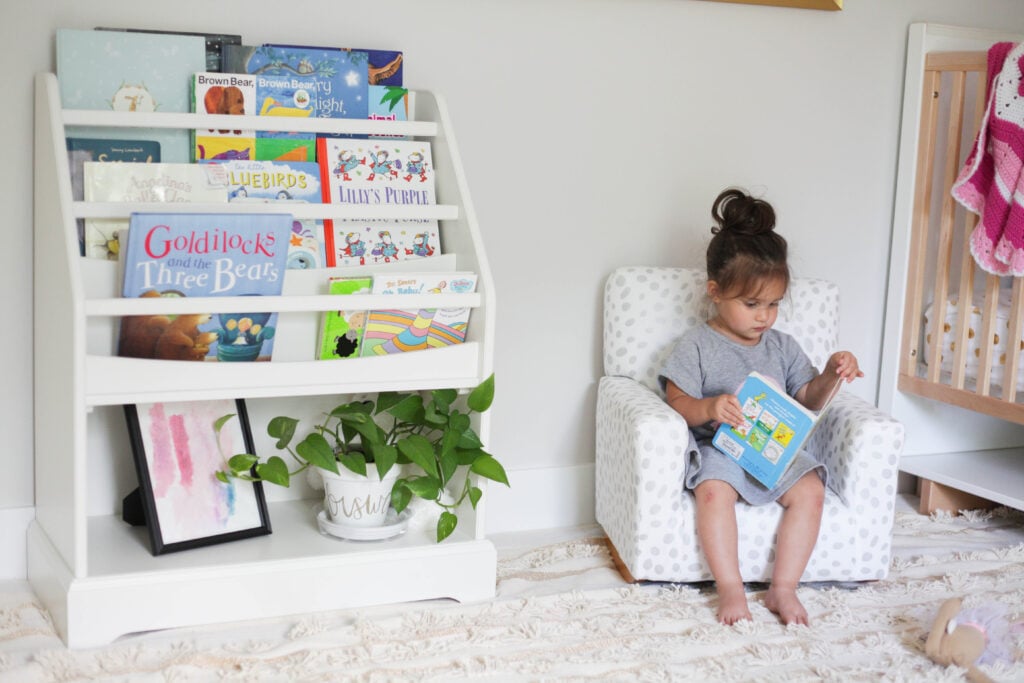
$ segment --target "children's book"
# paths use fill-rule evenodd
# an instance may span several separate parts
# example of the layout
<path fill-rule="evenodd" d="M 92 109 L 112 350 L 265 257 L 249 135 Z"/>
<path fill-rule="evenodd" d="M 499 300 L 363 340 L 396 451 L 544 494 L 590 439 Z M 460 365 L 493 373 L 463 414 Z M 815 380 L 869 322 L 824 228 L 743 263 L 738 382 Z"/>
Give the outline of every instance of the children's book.
<path fill-rule="evenodd" d="M 256 78 L 247 74 L 201 72 L 194 74 L 192 80 L 193 112 L 222 115 L 257 115 Z M 201 129 L 193 131 L 193 159 L 197 161 L 206 160 L 249 160 L 255 158 L 255 147 L 256 131 L 249 129 Z"/>
<path fill-rule="evenodd" d="M 435 203 L 435 179 L 429 142 L 414 140 L 323 138 L 317 138 L 317 160 L 320 167 L 324 203 L 375 205 L 429 205 Z M 390 250 L 381 231 L 388 231 L 392 240 L 403 231 L 396 223 L 396 230 L 386 227 L 376 229 L 373 222 L 358 224 L 343 224 L 332 219 L 324 220 L 325 246 L 328 267 L 340 264 L 364 264 L 377 246 Z M 436 224 L 430 224 L 408 236 L 413 238 L 422 231 L 428 241 L 436 234 Z M 414 247 L 408 241 L 393 253 L 400 255 Z M 432 247 L 436 250 L 438 246 L 435 236 Z"/>
<path fill-rule="evenodd" d="M 222 203 L 227 201 L 226 189 L 213 183 L 205 166 L 185 163 L 118 164 L 86 161 L 83 165 L 84 200 L 98 202 L 187 202 Z M 85 256 L 117 260 L 120 247 L 117 236 L 128 227 L 128 219 L 85 219 Z"/>
<path fill-rule="evenodd" d="M 321 328 L 321 341 L 318 358 L 323 359 L 339 359 L 359 356 L 367 315 L 365 310 L 355 311 L 336 310 L 324 312 Z M 372 290 L 373 277 L 331 277 L 328 286 L 330 294 L 344 295 L 353 294 L 369 294 Z"/>
<path fill-rule="evenodd" d="M 316 161 L 315 138 L 304 139 L 290 138 L 269 138 L 257 136 L 255 143 L 255 159 L 260 160 L 274 161 L 311 162 Z"/>
<path fill-rule="evenodd" d="M 471 309 L 467 307 L 408 310 L 373 310 L 367 317 L 361 352 L 362 356 L 384 355 L 446 346 L 462 343 L 465 339 Z M 475 289 L 478 275 L 471 272 L 426 272 L 422 273 L 396 273 L 378 274 L 374 277 L 372 294 L 472 293 Z"/>
<path fill-rule="evenodd" d="M 154 163 L 160 162 L 160 146 L 156 141 L 146 140 L 127 140 L 66 137 L 73 201 L 80 201 L 84 199 L 84 165 L 86 161 L 109 162 Z M 85 255 L 85 219 L 76 219 L 81 254 Z"/>
<path fill-rule="evenodd" d="M 368 119 L 375 121 L 408 121 L 408 91 L 405 87 L 390 85 L 371 85 L 369 87 L 369 110 Z M 403 139 L 407 136 L 395 135 L 380 135 L 376 134 L 367 137 L 374 138 Z"/>
<path fill-rule="evenodd" d="M 375 49 L 364 49 L 360 48 L 352 51 L 366 54 L 368 75 L 368 83 L 371 87 L 375 85 L 388 86 L 403 86 L 404 54 L 400 51 Z"/>
<path fill-rule="evenodd" d="M 57 72 L 63 108 L 79 109 L 150 112 L 190 112 L 190 82 L 194 73 L 206 70 L 206 47 L 204 38 L 199 36 L 92 30 L 58 29 L 56 33 Z M 191 159 L 189 131 L 181 129 L 124 129 L 124 135 L 111 128 L 76 126 L 69 131 L 73 137 L 113 137 L 156 140 L 160 145 L 162 161 L 185 163 Z"/>
<path fill-rule="evenodd" d="M 261 73 L 254 75 L 256 86 L 256 113 L 261 116 L 268 116 L 298 118 L 309 118 L 317 111 L 319 104 L 317 80 L 310 76 L 295 74 L 275 74 Z M 315 134 L 281 131 L 259 131 L 256 138 L 277 138 L 314 141 Z M 315 160 L 310 156 L 309 161 Z"/>
<path fill-rule="evenodd" d="M 229 202 L 321 203 L 322 194 L 320 185 L 319 166 L 313 162 L 249 161 L 210 162 L 208 170 L 211 184 L 223 187 Z M 325 266 L 323 227 L 323 221 L 314 219 L 294 219 L 288 250 L 288 268 L 299 269 L 321 268 Z"/>
<path fill-rule="evenodd" d="M 334 48 L 265 44 L 258 46 L 225 46 L 226 65 L 230 72 L 272 76 L 302 76 L 316 81 L 316 103 L 315 116 L 326 118 L 348 118 L 367 119 L 368 66 L 366 53 Z"/>
<path fill-rule="evenodd" d="M 226 71 L 223 67 L 223 49 L 225 45 L 241 45 L 241 35 L 235 34 L 216 34 L 189 32 L 169 31 L 150 29 L 124 28 L 96 27 L 97 30 L 112 31 L 124 31 L 140 33 L 161 34 L 196 36 L 204 38 L 206 46 L 206 72 L 219 72 Z"/>
<path fill-rule="evenodd" d="M 385 220 L 335 220 L 327 221 L 332 227 L 331 235 L 325 234 L 325 251 L 328 267 L 341 266 L 356 266 L 397 262 L 440 255 L 441 249 L 437 220 L 413 219 L 389 221 Z"/>
<path fill-rule="evenodd" d="M 124 261 L 123 297 L 170 297 L 279 295 L 282 291 L 292 217 L 287 214 L 186 214 L 132 213 Z M 270 360 L 272 353 L 277 313 L 242 312 L 238 313 L 127 316 L 122 319 L 118 353 L 122 356 L 167 360 L 214 360 L 224 362 Z"/>
<path fill-rule="evenodd" d="M 751 372 L 737 393 L 744 416 L 744 422 L 739 428 L 724 424 L 720 425 L 712 440 L 714 446 L 735 459 L 752 476 L 769 489 L 776 485 L 815 427 L 821 415 L 831 402 L 841 385 L 842 380 L 838 380 L 824 407 L 816 413 L 807 409 L 766 377 L 756 372 Z"/>

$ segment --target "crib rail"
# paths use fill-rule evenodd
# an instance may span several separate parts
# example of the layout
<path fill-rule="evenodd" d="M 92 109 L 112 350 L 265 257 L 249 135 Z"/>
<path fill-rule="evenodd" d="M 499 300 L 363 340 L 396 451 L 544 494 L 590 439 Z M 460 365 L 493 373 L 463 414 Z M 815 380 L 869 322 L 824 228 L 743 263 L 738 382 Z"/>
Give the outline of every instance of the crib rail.
<path fill-rule="evenodd" d="M 946 52 L 927 54 L 919 131 L 918 157 L 900 359 L 898 389 L 1024 424 L 1024 392 L 1018 392 L 1024 297 L 1024 278 L 1013 278 L 1011 283 L 978 269 L 969 249 L 969 236 L 979 218 L 958 205 L 950 194 L 951 187 L 968 156 L 985 110 L 986 52 Z M 1000 323 L 1001 310 L 1007 323 Z"/>

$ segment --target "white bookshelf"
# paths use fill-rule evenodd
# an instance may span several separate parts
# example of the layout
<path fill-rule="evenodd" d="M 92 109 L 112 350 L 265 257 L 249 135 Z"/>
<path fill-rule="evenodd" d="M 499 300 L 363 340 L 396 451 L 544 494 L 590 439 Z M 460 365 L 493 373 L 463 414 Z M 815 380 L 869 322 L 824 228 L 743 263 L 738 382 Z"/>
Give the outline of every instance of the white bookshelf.
<path fill-rule="evenodd" d="M 409 123 L 327 119 L 275 121 L 272 117 L 228 117 L 199 114 L 136 114 L 62 109 L 56 77 L 48 72 L 36 76 L 34 301 L 36 517 L 28 532 L 28 578 L 70 647 L 95 646 L 137 631 L 441 597 L 473 602 L 494 596 L 496 552 L 483 533 L 483 507 L 460 509 L 458 530 L 440 545 L 433 540 L 434 528 L 414 525 L 400 537 L 365 544 L 322 536 L 316 526 L 317 499 L 271 500 L 272 535 L 153 557 L 144 528 L 131 527 L 120 519 L 120 500 L 135 484 L 117 432 L 126 428 L 116 412 L 127 403 L 235 398 L 279 400 L 407 389 L 472 388 L 493 371 L 494 295 L 492 281 L 444 103 L 429 92 L 412 93 Z M 76 217 L 127 217 L 134 211 L 226 212 L 279 210 L 272 205 L 101 203 L 73 202 L 64 140 L 69 126 L 188 129 L 221 126 L 229 125 L 264 130 L 306 130 L 327 133 L 410 135 L 431 141 L 438 205 L 427 207 L 365 207 L 289 204 L 288 211 L 301 218 L 430 218 L 439 220 L 444 258 L 417 261 L 417 269 L 454 267 L 479 273 L 475 294 L 388 297 L 387 307 L 472 307 L 466 343 L 452 347 L 388 357 L 314 361 L 320 314 L 336 306 L 336 299 L 324 293 L 325 278 L 347 270 L 288 271 L 282 297 L 236 297 L 143 301 L 120 298 L 116 264 L 79 256 Z M 174 362 L 117 357 L 114 344 L 120 315 L 201 311 L 280 311 L 273 362 L 237 364 Z M 381 296 L 347 296 L 348 310 L 381 308 Z M 484 415 L 476 427 L 486 443 L 489 423 Z M 272 596 L 259 588 L 271 580 L 282 589 Z M 265 428 L 253 419 L 254 434 Z"/>

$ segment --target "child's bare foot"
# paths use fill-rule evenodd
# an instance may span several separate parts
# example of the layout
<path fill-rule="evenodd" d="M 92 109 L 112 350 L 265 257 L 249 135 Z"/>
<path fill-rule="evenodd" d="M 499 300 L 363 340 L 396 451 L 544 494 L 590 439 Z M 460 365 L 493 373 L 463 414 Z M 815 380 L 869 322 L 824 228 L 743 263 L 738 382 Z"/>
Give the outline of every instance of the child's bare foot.
<path fill-rule="evenodd" d="M 787 625 L 791 624 L 808 625 L 808 613 L 798 598 L 795 589 L 771 584 L 765 598 L 765 606 L 772 612 L 777 614 L 782 622 Z"/>
<path fill-rule="evenodd" d="M 717 589 L 719 601 L 718 608 L 718 621 L 725 625 L 732 625 L 743 620 L 752 620 L 748 605 L 744 585 L 740 583 L 735 585 L 718 585 Z"/>

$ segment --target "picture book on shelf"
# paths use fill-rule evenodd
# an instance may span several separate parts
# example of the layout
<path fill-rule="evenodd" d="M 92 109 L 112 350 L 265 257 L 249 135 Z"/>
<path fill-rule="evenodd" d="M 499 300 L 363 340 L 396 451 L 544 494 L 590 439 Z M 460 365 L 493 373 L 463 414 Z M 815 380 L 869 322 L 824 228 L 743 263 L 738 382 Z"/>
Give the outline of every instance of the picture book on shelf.
<path fill-rule="evenodd" d="M 367 118 L 368 110 L 367 98 L 368 72 L 366 53 L 355 53 L 344 49 L 306 46 L 264 44 L 259 46 L 225 46 L 225 53 L 227 70 L 234 73 L 274 76 L 303 76 L 316 80 L 316 107 L 314 115 L 323 118 Z"/>
<path fill-rule="evenodd" d="M 56 33 L 56 69 L 63 108 L 126 112 L 190 112 L 190 83 L 193 73 L 206 71 L 206 46 L 203 37 L 189 35 L 140 33 L 124 31 L 58 29 Z M 189 131 L 182 129 L 121 129 L 93 126 L 75 126 L 68 129 L 73 137 L 110 137 L 154 140 L 160 144 L 162 160 L 166 162 L 187 162 L 191 159 Z"/>
<path fill-rule="evenodd" d="M 768 488 L 775 486 L 785 472 L 841 386 L 841 379 L 837 382 L 824 407 L 816 413 L 807 409 L 766 377 L 756 372 L 751 372 L 737 393 L 744 415 L 744 423 L 738 428 L 725 424 L 720 425 L 711 442 L 719 450 L 734 458 L 749 474 Z"/>
<path fill-rule="evenodd" d="M 67 137 L 66 142 L 71 181 L 72 197 L 74 201 L 84 200 L 84 164 L 89 161 L 102 162 L 160 163 L 160 146 L 156 141 L 148 140 L 113 139 L 85 138 Z M 85 219 L 79 218 L 77 222 L 80 254 L 85 255 Z"/>
<path fill-rule="evenodd" d="M 207 162 L 211 185 L 223 187 L 229 202 L 320 203 L 322 194 L 320 185 L 319 166 L 312 162 L 252 161 L 215 161 Z M 295 218 L 289 243 L 287 267 L 301 269 L 321 268 L 325 266 L 323 224 L 321 220 Z"/>
<path fill-rule="evenodd" d="M 188 297 L 278 295 L 282 291 L 292 217 L 288 214 L 190 214 L 132 213 L 124 259 L 123 297 Z M 237 313 L 125 316 L 121 323 L 118 354 L 122 356 L 167 360 L 215 360 L 223 362 L 269 360 L 272 354 L 277 312 L 241 312 Z"/>
<path fill-rule="evenodd" d="M 324 235 L 326 262 L 327 267 L 389 263 L 440 255 L 441 251 L 438 224 L 436 220 L 405 219 L 392 221 L 382 220 L 362 220 L 333 219 L 324 222 L 331 226 L 331 232 Z"/>
<path fill-rule="evenodd" d="M 369 86 L 377 85 L 382 86 L 403 86 L 404 54 L 400 51 L 376 49 L 367 49 L 359 48 L 352 51 L 365 54 L 367 59 L 368 81 Z"/>
<path fill-rule="evenodd" d="M 222 203 L 227 201 L 226 189 L 213 183 L 207 170 L 203 165 L 181 163 L 117 164 L 97 162 L 85 162 L 83 166 L 84 200 L 95 202 L 189 202 Z M 128 227 L 128 219 L 87 218 L 85 222 L 85 256 L 117 260 L 119 251 L 118 234 Z"/>
<path fill-rule="evenodd" d="M 297 74 L 277 74 L 262 73 L 253 75 L 256 85 L 256 113 L 261 116 L 287 117 L 305 119 L 310 117 L 317 111 L 319 100 L 317 89 L 317 80 L 313 77 Z M 281 131 L 257 131 L 257 138 L 306 140 L 313 141 L 316 134 Z M 314 161 L 312 156 L 303 160 Z"/>
<path fill-rule="evenodd" d="M 374 310 L 369 312 L 363 337 L 361 356 L 385 355 L 447 346 L 462 343 L 465 339 L 471 307 L 448 307 L 447 308 L 404 310 Z M 426 272 L 422 273 L 395 273 L 377 274 L 373 280 L 372 294 L 429 294 L 468 293 L 475 291 L 478 276 L 471 272 Z"/>
<path fill-rule="evenodd" d="M 256 80 L 252 75 L 208 72 L 199 72 L 192 76 L 193 112 L 223 115 L 256 115 Z M 193 131 L 193 159 L 197 161 L 206 160 L 217 160 L 254 159 L 256 131 L 249 129 L 199 129 Z"/>
<path fill-rule="evenodd" d="M 151 29 L 96 27 L 96 30 L 113 31 L 123 31 L 140 33 L 197 36 L 205 39 L 206 51 L 206 71 L 213 72 L 226 71 L 223 67 L 223 49 L 225 45 L 241 45 L 241 36 L 236 34 L 224 34 L 169 31 Z"/>
<path fill-rule="evenodd" d="M 324 312 L 321 327 L 321 338 L 318 359 L 333 359 L 358 357 L 368 311 L 352 311 L 338 310 Z M 328 290 L 331 295 L 369 294 L 372 290 L 373 277 L 331 277 L 328 282 Z"/>

